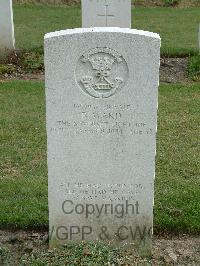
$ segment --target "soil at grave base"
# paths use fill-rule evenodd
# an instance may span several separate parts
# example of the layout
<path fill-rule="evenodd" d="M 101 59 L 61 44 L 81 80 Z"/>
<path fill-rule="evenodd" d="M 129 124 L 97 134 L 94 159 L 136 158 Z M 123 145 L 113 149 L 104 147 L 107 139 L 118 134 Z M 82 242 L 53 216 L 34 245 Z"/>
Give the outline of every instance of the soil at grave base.
<path fill-rule="evenodd" d="M 190 83 L 191 81 L 187 76 L 187 66 L 188 58 L 161 58 L 160 75 L 160 82 L 169 83 Z M 35 71 L 32 73 L 26 73 L 26 70 L 19 67 L 17 67 L 15 72 L 9 74 L 9 73 L 0 74 L 0 82 L 2 82 L 6 80 L 18 79 L 27 80 L 40 80 L 38 81 L 44 80 L 44 71 Z"/>
<path fill-rule="evenodd" d="M 154 265 L 199 265 L 200 259 L 200 236 L 196 236 L 184 235 L 177 237 L 169 235 L 165 237 L 154 237 L 153 244 L 153 256 L 151 261 L 153 266 Z M 4 248 L 8 249 L 12 257 L 15 259 L 16 265 L 22 255 L 30 256 L 36 252 L 48 251 L 48 236 L 47 232 L 23 231 L 17 231 L 13 232 L 9 231 L 4 231 L 0 230 L 0 248 Z M 134 261 L 140 262 L 140 258 L 132 256 L 131 258 L 129 254 L 129 259 L 130 263 L 122 265 L 133 265 Z M 0 260 L 1 263 L 1 257 Z"/>

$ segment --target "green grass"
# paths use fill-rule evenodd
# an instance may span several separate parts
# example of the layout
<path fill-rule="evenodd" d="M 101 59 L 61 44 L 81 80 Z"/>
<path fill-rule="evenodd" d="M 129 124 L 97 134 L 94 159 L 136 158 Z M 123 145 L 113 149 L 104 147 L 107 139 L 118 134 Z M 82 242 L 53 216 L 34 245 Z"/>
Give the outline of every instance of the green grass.
<path fill-rule="evenodd" d="M 192 80 L 196 81 L 200 81 L 200 53 L 198 54 L 197 54 L 189 58 L 188 67 L 188 75 Z"/>
<path fill-rule="evenodd" d="M 69 244 L 58 249 L 49 250 L 44 248 L 30 253 L 23 254 L 22 256 L 18 254 L 17 260 L 19 264 L 16 264 L 16 260 L 13 255 L 10 249 L 5 247 L 0 248 L 0 261 L 1 265 L 39 266 L 53 265 L 60 266 L 66 265 L 75 266 L 92 266 L 127 265 L 151 265 L 150 259 L 139 258 L 138 256 L 134 256 L 133 252 L 123 249 L 117 248 L 113 248 L 112 245 L 100 243 L 81 243 L 79 244 Z"/>
<path fill-rule="evenodd" d="M 44 96 L 42 83 L 20 82 L 10 82 L 1 84 L 1 104 L 0 108 L 1 116 L 1 129 L 0 133 L 1 145 L 0 180 L 1 184 L 0 195 L 0 227 L 19 226 L 24 228 L 34 225 L 40 227 L 47 225 L 47 180 L 46 157 L 46 141 L 44 111 Z"/>
<path fill-rule="evenodd" d="M 176 8 L 144 8 L 142 9 L 136 9 L 133 13 L 133 26 L 136 28 L 140 28 L 144 30 L 156 32 L 160 34 L 162 41 L 161 53 L 167 55 L 179 55 L 192 54 L 196 51 L 198 46 L 197 41 L 198 37 L 197 37 L 199 21 L 200 8 L 174 9 Z M 135 20 L 135 27 L 134 24 L 134 18 Z"/>
<path fill-rule="evenodd" d="M 3 82 L 0 87 L 1 102 L 0 109 L 1 128 L 0 132 L 1 146 L 1 153 L 0 165 L 1 169 L 0 204 L 0 229 L 11 228 L 41 228 L 48 227 L 47 182 L 46 147 L 45 118 L 45 109 L 44 84 L 40 82 L 17 81 Z M 199 136 L 199 121 L 200 87 L 198 83 L 195 85 L 186 86 L 182 85 L 161 85 L 159 92 L 158 141 L 157 142 L 157 158 L 155 200 L 155 228 L 157 231 L 170 230 L 176 232 L 200 232 L 200 207 L 199 203 L 200 187 L 200 167 L 198 142 Z"/>
<path fill-rule="evenodd" d="M 54 252 L 38 252 L 31 256 L 24 255 L 21 259 L 21 261 L 26 261 L 26 263 L 22 263 L 21 266 L 30 265 L 37 265 L 44 266 L 49 264 L 61 266 L 66 265 L 78 265 L 76 266 L 97 265 L 101 266 L 110 265 L 119 265 L 119 260 L 125 262 L 126 259 L 122 255 L 119 249 L 114 249 L 108 246 L 101 244 L 92 244 L 88 245 L 80 244 L 78 245 L 73 245 L 61 248 L 60 250 L 54 250 Z"/>
<path fill-rule="evenodd" d="M 16 37 L 16 46 L 19 48 L 31 50 L 43 46 L 43 40 L 45 33 L 58 30 L 69 28 L 81 27 L 81 9 L 77 6 L 65 7 L 38 5 L 15 5 L 14 8 L 15 35 Z"/>
<path fill-rule="evenodd" d="M 155 224 L 158 228 L 170 230 L 177 232 L 180 231 L 191 232 L 200 231 L 200 207 L 199 203 L 200 187 L 200 160 L 199 153 L 200 111 L 199 107 L 200 103 L 200 83 L 195 85 L 188 86 L 178 85 L 166 85 L 160 87 L 159 102 L 158 130 L 157 147 L 156 182 L 155 205 Z"/>
<path fill-rule="evenodd" d="M 193 54 L 197 48 L 197 33 L 198 29 L 200 8 L 174 9 L 176 8 L 137 8 L 132 10 L 132 27 L 145 30 L 156 32 L 160 34 L 162 39 L 162 53 L 166 55 L 178 55 Z M 45 33 L 58 30 L 81 27 L 81 11 L 80 6 L 61 7 L 57 6 L 31 5 L 14 5 L 14 20 L 15 24 L 16 46 L 19 48 L 31 50 L 40 48 L 40 51 L 42 51 L 41 47 L 43 46 L 43 37 Z"/>

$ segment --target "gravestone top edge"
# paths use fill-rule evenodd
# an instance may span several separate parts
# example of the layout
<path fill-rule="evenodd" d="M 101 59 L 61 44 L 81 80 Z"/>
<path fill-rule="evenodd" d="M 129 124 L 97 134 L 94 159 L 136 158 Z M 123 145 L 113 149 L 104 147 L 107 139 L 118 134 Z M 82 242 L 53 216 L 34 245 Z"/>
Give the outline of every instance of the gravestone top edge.
<path fill-rule="evenodd" d="M 160 36 L 159 34 L 147 31 L 140 30 L 134 29 L 125 28 L 115 27 L 96 27 L 92 28 L 80 28 L 70 29 L 52 32 L 45 34 L 44 39 L 44 40 L 56 37 L 60 37 L 62 36 L 75 34 L 88 33 L 93 33 L 91 32 L 98 33 L 125 33 L 130 34 L 143 36 L 152 38 L 156 39 L 161 40 Z"/>

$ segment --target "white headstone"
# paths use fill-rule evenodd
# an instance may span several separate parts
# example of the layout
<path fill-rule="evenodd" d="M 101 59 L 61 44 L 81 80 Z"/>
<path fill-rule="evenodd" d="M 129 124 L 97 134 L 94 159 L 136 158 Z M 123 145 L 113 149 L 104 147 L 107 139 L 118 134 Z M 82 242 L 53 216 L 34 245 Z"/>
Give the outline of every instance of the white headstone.
<path fill-rule="evenodd" d="M 75 29 L 46 34 L 45 40 L 46 106 L 47 116 L 49 205 L 50 241 L 51 246 L 65 243 L 85 241 L 109 241 L 114 244 L 134 248 L 142 255 L 150 255 L 153 220 L 153 208 L 155 163 L 157 106 L 159 75 L 160 41 L 159 35 L 153 33 L 129 29 L 111 28 L 95 28 L 91 29 Z"/>
<path fill-rule="evenodd" d="M 103 1 L 95 0 L 82 0 L 82 27 L 84 28 L 95 27 L 112 27 L 131 28 L 131 0 L 101 0 Z"/>
<path fill-rule="evenodd" d="M 13 15 L 12 4 L 12 0 L 0 0 L 0 56 L 1 56 L 10 51 L 14 49 L 15 42 L 14 38 L 14 34 Z"/>

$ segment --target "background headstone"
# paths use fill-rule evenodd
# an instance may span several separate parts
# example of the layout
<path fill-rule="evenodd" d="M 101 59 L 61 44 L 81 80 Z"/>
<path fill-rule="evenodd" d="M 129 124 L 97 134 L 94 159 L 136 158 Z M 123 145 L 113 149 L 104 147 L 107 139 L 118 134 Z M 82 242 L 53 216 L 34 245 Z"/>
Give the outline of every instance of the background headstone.
<path fill-rule="evenodd" d="M 0 0 L 0 56 L 2 56 L 11 50 L 13 50 L 15 45 L 14 34 L 13 15 L 12 4 L 12 0 Z"/>
<path fill-rule="evenodd" d="M 82 0 L 82 27 L 84 28 L 95 27 L 112 27 L 131 28 L 131 0 L 106 0 L 102 1 L 96 0 Z"/>
<path fill-rule="evenodd" d="M 156 136 L 157 106 L 159 75 L 160 41 L 159 35 L 152 33 L 127 29 L 113 28 L 96 28 L 92 29 L 76 29 L 50 33 L 45 36 L 45 56 L 48 156 L 49 203 L 50 245 L 55 245 L 69 242 L 92 241 L 110 241 L 111 243 L 127 247 L 133 244 L 132 249 L 136 248 L 137 252 L 144 256 L 151 254 L 151 241 L 153 221 L 153 205 L 155 166 Z"/>

